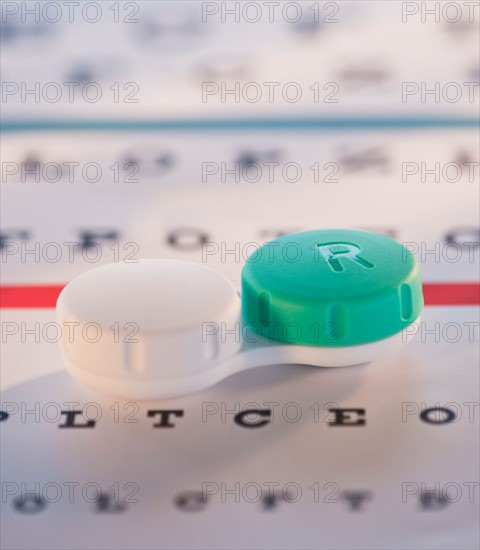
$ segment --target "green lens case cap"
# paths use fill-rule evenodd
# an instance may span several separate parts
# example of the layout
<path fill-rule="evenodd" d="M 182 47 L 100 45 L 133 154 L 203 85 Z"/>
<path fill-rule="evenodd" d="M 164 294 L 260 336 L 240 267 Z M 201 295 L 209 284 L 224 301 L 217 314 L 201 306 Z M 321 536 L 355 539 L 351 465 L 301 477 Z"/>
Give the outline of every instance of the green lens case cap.
<path fill-rule="evenodd" d="M 384 235 L 358 230 L 328 229 L 302 232 L 283 236 L 260 247 L 248 258 L 242 272 L 242 313 L 246 331 L 273 341 L 314 346 L 346 346 L 370 343 L 397 334 L 419 317 L 423 306 L 421 273 L 417 259 L 400 243 Z"/>

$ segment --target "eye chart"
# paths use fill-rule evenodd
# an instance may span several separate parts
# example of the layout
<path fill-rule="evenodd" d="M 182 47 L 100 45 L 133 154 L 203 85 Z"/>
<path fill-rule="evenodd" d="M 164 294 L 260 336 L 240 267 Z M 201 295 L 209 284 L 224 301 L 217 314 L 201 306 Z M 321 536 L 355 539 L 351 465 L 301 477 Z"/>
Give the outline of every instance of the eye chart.
<path fill-rule="evenodd" d="M 294 25 L 282 19 L 270 25 L 265 5 L 257 26 L 222 21 L 223 3 L 203 3 L 101 2 L 101 17 L 96 25 L 77 17 L 72 25 L 62 3 L 59 24 L 50 25 L 40 11 L 40 22 L 22 23 L 21 3 L 13 3 L 4 26 L 2 50 L 8 101 L 2 103 L 1 306 L 1 545 L 5 548 L 219 548 L 304 548 L 449 549 L 478 547 L 479 485 L 479 167 L 478 96 L 470 103 L 467 92 L 478 93 L 477 32 L 469 23 L 468 3 L 459 3 L 462 18 L 453 26 L 454 11 L 422 21 L 423 4 L 376 2 L 301 3 L 303 16 Z M 127 401 L 83 387 L 66 373 L 58 343 L 66 330 L 55 322 L 55 302 L 60 291 L 74 276 L 104 264 L 155 257 L 188 260 L 217 270 L 239 286 L 241 268 L 254 250 L 277 236 L 304 230 L 343 227 L 370 230 L 396 239 L 416 255 L 422 270 L 425 308 L 411 344 L 368 364 L 332 369 L 295 365 L 272 365 L 237 374 L 200 393 L 161 401 Z M 139 103 L 69 101 L 64 88 L 59 102 L 22 102 L 21 83 L 43 96 L 46 82 L 95 82 L 104 93 L 136 94 L 129 82 L 137 83 Z M 297 82 L 304 95 L 298 102 L 242 101 L 247 82 Z M 448 82 L 462 83 L 460 101 L 422 102 L 422 83 L 440 82 L 440 99 Z M 221 102 L 221 85 L 242 82 L 239 102 Z M 314 102 L 309 94 L 334 92 L 327 82 L 339 83 L 339 103 Z M 202 102 L 202 82 L 213 82 L 206 102 Z M 407 102 L 401 100 L 403 82 L 419 83 L 407 89 Z M 316 64 L 320 67 L 313 79 L 307 69 Z M 127 17 L 140 22 L 119 24 Z M 322 22 L 311 24 L 316 12 Z M 352 32 L 359 46 L 352 49 Z"/>

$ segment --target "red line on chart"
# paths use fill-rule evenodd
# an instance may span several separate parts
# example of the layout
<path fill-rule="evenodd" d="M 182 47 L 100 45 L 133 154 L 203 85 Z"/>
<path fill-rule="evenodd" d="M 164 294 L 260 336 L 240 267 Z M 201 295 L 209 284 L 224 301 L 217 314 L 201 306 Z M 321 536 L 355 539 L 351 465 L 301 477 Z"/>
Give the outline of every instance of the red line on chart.
<path fill-rule="evenodd" d="M 423 288 L 425 306 L 439 306 L 480 305 L 480 283 L 424 283 Z"/>
<path fill-rule="evenodd" d="M 4 285 L 0 287 L 0 308 L 5 309 L 45 309 L 54 308 L 58 297 L 64 285 Z M 423 289 L 426 306 L 469 306 L 480 305 L 480 283 L 424 283 Z"/>

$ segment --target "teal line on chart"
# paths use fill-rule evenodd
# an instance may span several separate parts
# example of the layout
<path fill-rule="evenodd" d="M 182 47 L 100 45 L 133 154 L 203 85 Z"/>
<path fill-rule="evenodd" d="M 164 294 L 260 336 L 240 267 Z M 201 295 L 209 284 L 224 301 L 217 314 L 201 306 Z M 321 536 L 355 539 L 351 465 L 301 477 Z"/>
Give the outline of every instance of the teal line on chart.
<path fill-rule="evenodd" d="M 480 128 L 480 120 L 472 118 L 334 118 L 297 118 L 295 119 L 216 119 L 162 120 L 97 120 L 21 121 L 3 121 L 0 125 L 0 130 L 5 133 L 16 132 L 57 131 L 210 131 L 251 130 L 339 130 L 350 129 L 357 130 L 445 128 Z"/>

